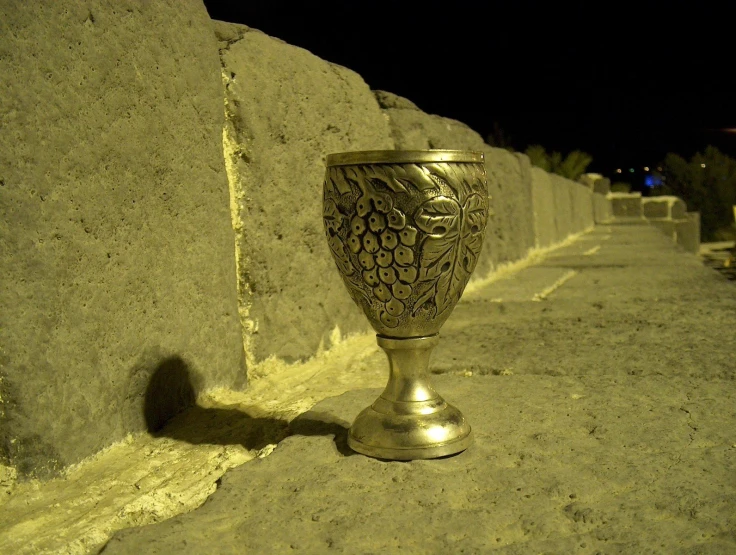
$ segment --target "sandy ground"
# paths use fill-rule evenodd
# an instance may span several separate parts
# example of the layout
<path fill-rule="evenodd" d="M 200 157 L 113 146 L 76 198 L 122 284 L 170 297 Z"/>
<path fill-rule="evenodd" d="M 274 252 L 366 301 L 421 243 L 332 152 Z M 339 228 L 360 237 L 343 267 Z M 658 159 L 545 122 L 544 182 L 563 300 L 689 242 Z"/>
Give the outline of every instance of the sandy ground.
<path fill-rule="evenodd" d="M 354 454 L 345 445 L 347 427 L 360 410 L 378 394 L 386 376 L 385 360 L 369 336 L 354 338 L 304 364 L 288 367 L 274 363 L 248 393 L 214 392 L 195 409 L 177 418 L 159 437 L 137 437 L 102 454 L 53 483 L 16 485 L 0 509 L 0 553 L 275 553 L 665 553 L 734 553 L 736 549 L 736 286 L 648 226 L 603 226 L 558 250 L 468 293 L 444 328 L 430 367 L 438 390 L 468 415 L 477 438 L 474 446 L 457 456 L 432 461 L 384 462 Z"/>

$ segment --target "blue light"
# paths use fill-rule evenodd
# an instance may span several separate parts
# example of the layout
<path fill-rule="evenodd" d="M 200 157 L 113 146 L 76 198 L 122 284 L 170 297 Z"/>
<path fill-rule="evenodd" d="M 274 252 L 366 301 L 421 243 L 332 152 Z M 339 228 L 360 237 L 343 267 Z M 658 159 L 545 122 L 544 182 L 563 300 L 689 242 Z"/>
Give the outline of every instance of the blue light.
<path fill-rule="evenodd" d="M 645 177 L 645 186 L 650 187 L 660 186 L 662 183 L 661 179 L 659 177 L 651 176 L 653 175 L 649 175 Z"/>

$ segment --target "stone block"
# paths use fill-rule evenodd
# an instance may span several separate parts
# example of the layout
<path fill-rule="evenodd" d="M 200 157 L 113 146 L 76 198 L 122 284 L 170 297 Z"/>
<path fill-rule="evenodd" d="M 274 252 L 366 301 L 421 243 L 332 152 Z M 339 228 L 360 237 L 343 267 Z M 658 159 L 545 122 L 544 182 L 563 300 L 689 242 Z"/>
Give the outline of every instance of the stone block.
<path fill-rule="evenodd" d="M 660 230 L 674 241 L 676 241 L 677 237 L 675 232 L 676 226 L 676 222 L 672 220 L 666 219 L 654 219 L 650 221 L 651 225 Z"/>
<path fill-rule="evenodd" d="M 480 151 L 487 147 L 481 136 L 465 124 L 456 120 L 426 113 L 422 111 L 410 101 L 394 94 L 383 91 L 374 91 L 377 101 L 389 119 L 392 137 L 397 149 L 409 150 L 414 149 L 463 149 Z"/>
<path fill-rule="evenodd" d="M 535 238 L 536 246 L 541 248 L 550 246 L 557 242 L 556 201 L 556 196 L 552 184 L 550 174 L 539 168 L 531 167 L 532 183 L 533 211 L 534 220 Z"/>
<path fill-rule="evenodd" d="M 675 235 L 677 243 L 690 253 L 698 254 L 700 247 L 700 212 L 687 212 L 684 220 L 680 220 L 675 223 Z"/>
<path fill-rule="evenodd" d="M 593 185 L 593 191 L 594 193 L 606 195 L 610 192 L 611 181 L 607 178 L 602 178 L 595 181 Z"/>
<path fill-rule="evenodd" d="M 532 168 L 533 211 L 535 225 L 536 243 L 538 247 L 547 247 L 564 240 L 572 234 L 581 232 L 591 227 L 594 223 L 593 192 L 583 183 L 574 182 L 556 174 L 550 174 L 539 168 Z"/>
<path fill-rule="evenodd" d="M 612 213 L 615 219 L 620 220 L 641 220 L 643 217 L 641 193 L 616 193 L 612 192 L 607 195 L 608 199 L 611 201 Z"/>
<path fill-rule="evenodd" d="M 568 180 L 558 175 L 550 173 L 549 178 L 554 200 L 555 220 L 555 227 L 554 231 L 555 243 L 563 240 L 573 232 L 573 193 Z"/>
<path fill-rule="evenodd" d="M 595 182 L 604 177 L 600 174 L 594 173 L 585 173 L 587 174 L 582 174 L 578 180 L 579 182 L 592 190 Z"/>
<path fill-rule="evenodd" d="M 223 103 L 217 45 L 205 7 L 197 0 L 124 3 L 90 0 L 86 2 L 5 2 L 0 5 L 0 122 L 0 276 L 0 462 L 15 466 L 20 476 L 47 477 L 133 432 L 156 428 L 192 401 L 199 389 L 213 387 L 241 388 L 246 382 L 237 306 L 233 233 L 229 210 L 229 195 L 222 150 Z"/>
<path fill-rule="evenodd" d="M 571 189 L 571 193 L 573 201 L 573 233 L 577 233 L 582 232 L 592 227 L 594 223 L 593 191 L 576 182 L 568 180 L 568 185 Z"/>
<path fill-rule="evenodd" d="M 610 179 L 604 177 L 600 174 L 594 173 L 588 173 L 583 175 L 579 178 L 578 182 L 584 185 L 595 193 L 606 194 L 610 191 Z"/>
<path fill-rule="evenodd" d="M 215 22 L 226 93 L 226 117 L 225 152 L 233 195 L 237 235 L 240 308 L 245 325 L 245 344 L 250 365 L 272 356 L 290 362 L 313 356 L 321 345 L 328 346 L 332 330 L 338 325 L 342 333 L 369 331 L 367 320 L 348 295 L 329 252 L 322 224 L 322 189 L 326 154 L 343 151 L 392 149 L 394 145 L 386 118 L 364 80 L 351 70 L 324 61 L 309 52 L 242 25 Z"/>
<path fill-rule="evenodd" d="M 670 204 L 668 199 L 660 197 L 652 197 L 648 198 L 642 198 L 642 213 L 645 218 L 649 219 L 666 218 L 670 218 Z"/>
<path fill-rule="evenodd" d="M 612 209 L 610 200 L 604 194 L 594 193 L 593 196 L 594 220 L 596 224 L 607 223 L 612 219 Z"/>
<path fill-rule="evenodd" d="M 451 119 L 425 113 L 408 100 L 384 91 L 375 91 L 376 98 L 389 120 L 393 139 L 397 149 L 423 149 L 438 148 L 475 150 L 485 152 L 492 212 L 487 229 L 482 253 L 475 271 L 474 278 L 484 276 L 500 264 L 522 259 L 534 245 L 531 180 L 531 166 L 526 156 L 487 146 L 479 134 L 463 123 Z"/>
<path fill-rule="evenodd" d="M 675 196 L 670 207 L 670 217 L 675 220 L 682 220 L 688 218 L 687 213 L 687 207 L 685 202 L 681 199 Z"/>
<path fill-rule="evenodd" d="M 669 195 L 665 196 L 643 197 L 641 198 L 643 216 L 648 219 L 665 218 L 676 220 L 682 220 L 686 219 L 687 207 L 683 200 L 678 197 Z"/>
<path fill-rule="evenodd" d="M 485 157 L 492 211 L 487 228 L 483 256 L 476 271 L 479 278 L 500 265 L 524 258 L 535 244 L 532 190 L 531 165 L 527 156 L 519 153 L 511 153 L 507 150 L 485 146 L 483 150 Z"/>

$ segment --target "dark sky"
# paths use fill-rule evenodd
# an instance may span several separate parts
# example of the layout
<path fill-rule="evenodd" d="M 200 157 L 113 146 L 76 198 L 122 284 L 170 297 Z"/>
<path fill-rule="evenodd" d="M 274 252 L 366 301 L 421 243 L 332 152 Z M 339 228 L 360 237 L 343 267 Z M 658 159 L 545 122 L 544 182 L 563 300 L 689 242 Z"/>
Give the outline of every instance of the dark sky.
<path fill-rule="evenodd" d="M 547 2 L 446 2 L 442 10 L 429 3 L 383 2 L 314 2 L 295 5 L 279 2 L 228 2 L 205 0 L 211 18 L 244 24 L 308 50 L 323 59 L 349 67 L 360 74 L 372 89 L 386 90 L 408 98 L 425 111 L 461 120 L 486 137 L 498 122 L 517 150 L 536 143 L 554 151 L 585 150 L 595 158 L 590 169 L 615 178 L 615 168 L 638 169 L 629 179 L 637 187 L 644 166 L 656 166 L 668 151 L 688 157 L 711 143 L 736 157 L 736 135 L 712 130 L 736 127 L 736 37 L 725 8 L 707 2 L 667 3 L 666 8 L 648 9 L 666 3 Z"/>

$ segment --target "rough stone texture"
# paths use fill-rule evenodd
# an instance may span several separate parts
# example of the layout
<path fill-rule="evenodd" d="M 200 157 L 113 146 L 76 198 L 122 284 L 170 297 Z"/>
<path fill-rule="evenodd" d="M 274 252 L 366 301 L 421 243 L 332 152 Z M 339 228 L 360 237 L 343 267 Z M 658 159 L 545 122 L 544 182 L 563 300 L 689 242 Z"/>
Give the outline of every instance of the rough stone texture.
<path fill-rule="evenodd" d="M 490 216 L 483 248 L 483 255 L 479 260 L 476 272 L 479 278 L 502 264 L 523 259 L 535 244 L 532 193 L 531 165 L 527 156 L 522 154 L 513 154 L 505 150 L 487 146 L 482 149 L 485 154 L 489 193 L 491 197 L 490 205 L 493 212 Z"/>
<path fill-rule="evenodd" d="M 237 199 L 239 290 L 242 315 L 246 326 L 246 350 L 254 363 L 273 355 L 289 362 L 313 355 L 321 345 L 328 346 L 330 332 L 338 325 L 343 333 L 368 329 L 367 321 L 348 295 L 329 252 L 322 226 L 322 188 L 325 156 L 335 151 L 393 149 L 388 124 L 369 88 L 357 73 L 322 60 L 307 51 L 241 25 L 215 22 L 226 89 L 227 117 L 226 154 L 231 165 L 230 177 Z"/>
<path fill-rule="evenodd" d="M 736 423 L 736 391 L 732 361 L 736 307 L 735 286 L 679 249 L 649 225 L 602 228 L 548 257 L 538 269 L 573 271 L 577 274 L 543 301 L 490 302 L 501 281 L 458 306 L 432 362 L 436 388 L 467 415 L 477 436 L 474 446 L 458 456 L 430 461 L 385 462 L 353 454 L 345 445 L 346 426 L 381 390 L 361 389 L 327 400 L 289 425 L 291 433 L 270 456 L 226 473 L 217 491 L 196 511 L 159 524 L 120 532 L 105 546 L 104 555 L 135 553 L 203 553 L 216 544 L 219 553 L 323 553 L 493 553 L 524 555 L 531 553 L 731 553 L 736 551 L 736 444 L 732 433 Z M 509 287 L 528 282 L 524 271 L 508 279 Z M 601 248 L 589 255 L 591 244 Z"/>
<path fill-rule="evenodd" d="M 610 200 L 603 194 L 597 192 L 593 194 L 593 199 L 594 221 L 598 224 L 609 222 L 612 218 L 612 208 Z"/>
<path fill-rule="evenodd" d="M 593 198 L 595 193 L 575 182 L 568 180 L 568 187 L 570 188 L 571 200 L 573 207 L 573 217 L 574 233 L 578 233 L 585 230 L 588 230 L 593 227 L 595 223 Z"/>
<path fill-rule="evenodd" d="M 736 421 L 732 403 L 736 398 L 732 384 L 631 377 L 618 381 L 581 376 L 572 378 L 486 376 L 441 378 L 435 382 L 448 398 L 460 404 L 475 428 L 476 444 L 458 456 L 433 461 L 385 462 L 350 453 L 344 446 L 345 429 L 361 407 L 369 403 L 381 390 L 360 390 L 323 402 L 304 418 L 324 420 L 324 436 L 306 437 L 294 436 L 284 440 L 272 455 L 227 473 L 216 493 L 199 510 L 156 525 L 118 533 L 102 552 L 106 555 L 132 554 L 203 553 L 216 544 L 219 553 L 322 553 L 495 553 L 521 555 L 529 553 L 728 553 L 735 549 L 734 487 L 730 476 L 736 469 L 729 435 L 722 424 Z M 717 396 L 718 402 L 709 406 L 708 396 Z"/>
<path fill-rule="evenodd" d="M 593 193 L 590 189 L 579 183 L 551 173 L 552 184 L 559 197 L 557 204 L 560 209 L 558 213 L 558 240 L 563 240 L 568 236 L 588 229 L 594 225 Z"/>
<path fill-rule="evenodd" d="M 0 297 L 0 458 L 18 467 L 20 475 L 48 476 L 134 431 L 157 425 L 192 400 L 195 390 L 212 386 L 243 387 L 245 378 L 235 290 L 234 241 L 228 208 L 229 198 L 221 145 L 223 114 L 217 47 L 204 6 L 198 1 L 171 0 L 145 4 L 98 1 L 71 3 L 5 1 L 0 6 L 0 122 L 0 250 L 2 291 Z"/>
<path fill-rule="evenodd" d="M 694 254 L 698 254 L 700 249 L 700 212 L 686 212 L 686 219 L 676 221 L 675 226 L 675 235 L 677 243 L 687 251 Z"/>
<path fill-rule="evenodd" d="M 157 434 L 136 434 L 71 468 L 62 477 L 49 481 L 16 483 L 7 493 L 0 480 L 0 553 L 11 555 L 83 555 L 97 552 L 116 530 L 158 522 L 196 509 L 216 490 L 220 477 L 228 470 L 254 458 L 266 456 L 285 435 L 289 421 L 308 410 L 321 400 L 357 388 L 378 387 L 386 382 L 385 362 L 375 360 L 378 349 L 374 334 L 362 334 L 347 339 L 331 349 L 302 363 L 271 368 L 267 377 L 251 382 L 245 391 L 209 390 L 199 397 L 197 406 L 174 418 Z M 206 553 L 218 553 L 216 547 Z"/>
<path fill-rule="evenodd" d="M 560 241 L 572 233 L 575 228 L 574 221 L 575 216 L 574 211 L 574 202 L 572 194 L 572 189 L 568 180 L 556 174 L 549 174 L 550 185 L 552 189 L 554 200 L 555 228 L 555 242 Z M 592 213 L 592 202 L 590 209 Z"/>
<path fill-rule="evenodd" d="M 536 246 L 541 248 L 550 246 L 557 241 L 556 206 L 556 198 L 551 183 L 550 174 L 541 169 L 533 166 L 531 170 L 532 180 L 532 187 L 533 209 L 535 236 Z"/>
<path fill-rule="evenodd" d="M 375 91 L 376 98 L 380 106 L 389 118 L 391 133 L 396 148 L 405 150 L 420 149 L 445 149 L 482 150 L 487 147 L 481 136 L 465 124 L 456 120 L 436 115 L 431 115 L 422 111 L 410 101 L 394 94 L 383 91 Z"/>
<path fill-rule="evenodd" d="M 393 139 L 397 149 L 465 149 L 485 152 L 492 212 L 488 225 L 482 253 L 475 271 L 475 278 L 486 275 L 501 264 L 521 259 L 535 246 L 532 209 L 531 168 L 528 157 L 488 146 L 479 134 L 464 124 L 455 120 L 425 113 L 408 100 L 384 91 L 375 91 L 376 98 L 389 120 Z"/>
<path fill-rule="evenodd" d="M 435 350 L 432 360 L 433 372 L 446 373 L 469 369 L 475 372 L 560 375 L 604 375 L 614 379 L 630 376 L 657 376 L 736 380 L 736 371 L 730 351 L 736 346 L 736 338 L 730 330 L 736 329 L 736 292 L 733 284 L 703 265 L 699 259 L 680 249 L 660 231 L 646 224 L 611 226 L 586 235 L 572 247 L 557 250 L 538 265 L 498 282 L 460 303 L 442 330 L 443 340 Z M 527 282 L 543 269 L 551 272 L 549 282 L 558 280 L 560 269 L 574 274 L 565 284 L 549 296 L 549 302 L 516 303 L 503 289 Z M 594 255 L 584 255 L 596 246 L 600 247 Z M 504 300 L 500 303 L 487 303 L 498 296 Z M 483 324 L 479 319 L 485 314 L 489 323 Z"/>
<path fill-rule="evenodd" d="M 612 211 L 614 218 L 628 220 L 634 219 L 639 220 L 643 218 L 641 193 L 609 193 L 607 196 L 611 202 L 612 207 Z"/>
<path fill-rule="evenodd" d="M 550 174 L 539 168 L 531 168 L 534 225 L 537 247 L 546 247 L 564 240 L 572 234 L 581 232 L 591 227 L 594 223 L 593 192 L 583 184 L 574 182 L 554 174 Z"/>

